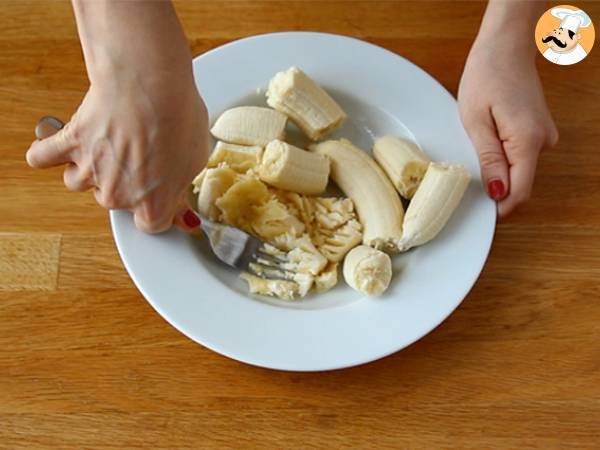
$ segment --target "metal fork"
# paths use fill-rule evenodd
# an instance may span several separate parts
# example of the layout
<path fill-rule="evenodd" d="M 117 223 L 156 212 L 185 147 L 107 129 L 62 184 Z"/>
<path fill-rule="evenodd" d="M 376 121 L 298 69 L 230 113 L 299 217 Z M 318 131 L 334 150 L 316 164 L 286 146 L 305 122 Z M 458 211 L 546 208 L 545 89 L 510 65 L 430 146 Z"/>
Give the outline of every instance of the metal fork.
<path fill-rule="evenodd" d="M 285 268 L 286 260 L 277 256 L 272 255 L 266 252 L 265 242 L 237 228 L 217 223 L 199 216 L 202 228 L 209 240 L 212 251 L 219 260 L 226 264 L 239 270 L 246 271 L 263 278 L 281 280 L 293 280 L 295 272 Z"/>

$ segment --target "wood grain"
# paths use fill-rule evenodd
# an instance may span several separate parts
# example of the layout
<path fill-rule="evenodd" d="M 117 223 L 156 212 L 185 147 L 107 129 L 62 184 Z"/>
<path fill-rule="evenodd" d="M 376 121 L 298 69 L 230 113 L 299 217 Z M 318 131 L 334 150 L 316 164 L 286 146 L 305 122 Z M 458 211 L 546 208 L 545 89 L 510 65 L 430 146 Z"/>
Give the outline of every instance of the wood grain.
<path fill-rule="evenodd" d="M 552 65 L 539 58 L 538 65 L 549 105 L 562 137 L 557 148 L 542 154 L 532 201 L 498 227 L 493 247 L 482 276 L 457 311 L 430 335 L 396 355 L 361 367 L 327 373 L 309 374 L 276 372 L 247 366 L 220 356 L 186 339 L 157 315 L 138 292 L 124 270 L 112 240 L 106 212 L 95 205 L 91 193 L 68 194 L 62 184 L 62 170 L 33 171 L 23 161 L 37 117 L 50 113 L 68 119 L 86 92 L 87 80 L 69 2 L 15 1 L 3 1 L 0 10 L 0 106 L 3 124 L 0 130 L 0 449 L 73 448 L 495 448 L 592 449 L 600 443 L 600 164 L 597 90 L 600 83 L 600 54 L 597 48 L 580 64 L 566 68 Z M 316 30 L 356 36 L 404 55 L 435 77 L 455 95 L 462 67 L 486 4 L 475 2 L 322 1 L 217 1 L 179 1 L 175 3 L 195 55 L 246 35 L 285 30 Z M 593 19 L 600 18 L 600 3 L 577 2 Z"/>

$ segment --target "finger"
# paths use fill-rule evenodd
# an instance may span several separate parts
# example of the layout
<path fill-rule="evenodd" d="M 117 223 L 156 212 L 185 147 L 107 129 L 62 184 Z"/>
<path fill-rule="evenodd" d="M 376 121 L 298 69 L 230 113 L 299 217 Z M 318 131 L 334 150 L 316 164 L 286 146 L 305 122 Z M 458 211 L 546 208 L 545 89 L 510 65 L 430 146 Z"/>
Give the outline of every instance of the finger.
<path fill-rule="evenodd" d="M 65 169 L 63 176 L 64 183 L 67 188 L 72 191 L 78 192 L 82 192 L 93 187 L 94 185 L 92 178 L 84 173 L 77 165 L 73 163 L 69 163 Z"/>
<path fill-rule="evenodd" d="M 94 195 L 96 200 L 98 204 L 104 208 L 109 209 L 131 209 L 131 204 L 127 200 L 115 195 L 109 191 L 105 189 L 96 188 L 94 191 Z"/>
<path fill-rule="evenodd" d="M 481 170 L 482 179 L 489 196 L 496 201 L 503 199 L 507 195 L 509 188 L 509 173 L 508 164 L 502 144 L 498 136 L 495 124 L 489 111 L 472 116 L 468 120 L 463 119 L 466 129 L 474 145 L 479 157 Z"/>
<path fill-rule="evenodd" d="M 498 215 L 502 218 L 508 216 L 518 206 L 524 203 L 530 198 L 533 186 L 537 163 L 538 151 L 532 151 L 528 153 L 528 157 L 517 161 L 511 166 L 510 170 L 511 190 L 509 195 L 498 204 Z"/>
<path fill-rule="evenodd" d="M 66 126 L 51 136 L 41 140 L 37 140 L 32 143 L 26 154 L 26 159 L 29 165 L 34 168 L 47 168 L 67 163 L 71 161 L 70 153 L 76 146 L 75 140 L 72 136 L 71 128 L 68 123 Z"/>
<path fill-rule="evenodd" d="M 183 231 L 187 232 L 191 232 L 195 231 L 200 227 L 201 223 L 200 219 L 198 216 L 189 206 L 185 205 L 186 206 L 180 207 L 174 218 L 173 223 L 175 225 Z"/>
<path fill-rule="evenodd" d="M 173 207 L 169 208 L 161 208 L 160 204 L 154 199 L 148 199 L 137 205 L 133 210 L 136 227 L 141 231 L 152 234 L 160 233 L 167 230 L 172 226 L 176 210 Z"/>

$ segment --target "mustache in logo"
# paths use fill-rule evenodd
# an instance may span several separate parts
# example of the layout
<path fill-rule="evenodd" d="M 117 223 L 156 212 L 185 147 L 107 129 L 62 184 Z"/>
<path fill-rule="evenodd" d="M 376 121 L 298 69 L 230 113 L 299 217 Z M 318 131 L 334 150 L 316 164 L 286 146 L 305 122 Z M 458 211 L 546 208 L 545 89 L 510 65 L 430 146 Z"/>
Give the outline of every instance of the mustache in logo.
<path fill-rule="evenodd" d="M 552 41 L 559 47 L 561 48 L 565 48 L 567 45 L 567 44 L 562 42 L 557 38 L 554 36 L 549 36 L 547 37 L 542 39 L 542 42 L 545 43 Z"/>

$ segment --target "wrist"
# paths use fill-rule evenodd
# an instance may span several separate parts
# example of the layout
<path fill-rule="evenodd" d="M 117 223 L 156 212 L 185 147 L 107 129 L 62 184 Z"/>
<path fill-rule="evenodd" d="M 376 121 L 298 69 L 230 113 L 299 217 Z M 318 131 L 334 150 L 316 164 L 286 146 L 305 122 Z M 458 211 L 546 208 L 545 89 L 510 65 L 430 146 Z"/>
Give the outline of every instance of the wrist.
<path fill-rule="evenodd" d="M 534 62 L 536 51 L 534 36 L 535 27 L 540 15 L 545 11 L 545 1 L 524 1 L 490 0 L 482 21 L 481 27 L 473 47 L 487 47 L 490 52 L 498 52 L 500 56 L 511 54 L 512 58 Z"/>
<path fill-rule="evenodd" d="M 184 76 L 193 79 L 190 51 L 184 34 L 171 3 L 166 1 L 154 2 L 125 2 L 113 0 L 98 0 L 86 2 L 79 0 L 73 0 L 73 6 L 87 70 L 91 82 L 95 82 L 129 73 L 137 77 L 146 77 L 151 76 L 163 78 L 172 74 L 180 78 Z"/>

